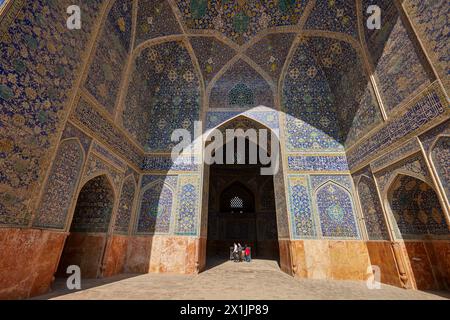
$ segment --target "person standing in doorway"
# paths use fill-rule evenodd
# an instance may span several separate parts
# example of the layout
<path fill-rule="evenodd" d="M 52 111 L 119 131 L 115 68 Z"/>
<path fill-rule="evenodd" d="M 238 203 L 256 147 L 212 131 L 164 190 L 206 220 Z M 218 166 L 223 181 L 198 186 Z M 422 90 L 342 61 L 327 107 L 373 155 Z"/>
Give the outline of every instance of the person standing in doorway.
<path fill-rule="evenodd" d="M 239 242 L 238 244 L 238 248 L 239 262 L 242 262 L 243 258 L 243 248 L 241 244 Z"/>
<path fill-rule="evenodd" d="M 238 251 L 238 246 L 235 242 L 233 248 L 233 254 L 234 262 L 238 262 L 239 257 L 238 254 L 239 254 Z"/>
<path fill-rule="evenodd" d="M 250 247 L 246 245 L 245 248 L 245 258 L 246 262 L 250 262 L 251 260 L 251 258 L 250 253 L 251 255 Z"/>

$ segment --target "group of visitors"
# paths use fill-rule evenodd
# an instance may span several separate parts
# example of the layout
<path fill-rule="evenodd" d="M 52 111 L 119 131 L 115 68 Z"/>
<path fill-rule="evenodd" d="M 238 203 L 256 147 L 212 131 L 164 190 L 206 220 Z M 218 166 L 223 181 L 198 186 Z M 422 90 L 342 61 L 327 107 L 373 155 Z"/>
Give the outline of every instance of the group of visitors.
<path fill-rule="evenodd" d="M 250 262 L 251 260 L 251 252 L 250 248 L 246 243 L 243 247 L 239 242 L 238 244 L 234 243 L 233 250 L 233 258 L 234 262 L 241 262 L 245 260 L 246 262 Z"/>

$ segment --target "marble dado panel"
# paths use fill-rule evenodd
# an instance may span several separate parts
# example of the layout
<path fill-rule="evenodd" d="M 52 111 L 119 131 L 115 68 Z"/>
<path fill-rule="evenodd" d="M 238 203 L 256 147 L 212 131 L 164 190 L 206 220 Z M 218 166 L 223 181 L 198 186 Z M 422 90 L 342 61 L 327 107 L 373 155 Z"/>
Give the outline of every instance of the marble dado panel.
<path fill-rule="evenodd" d="M 206 239 L 180 236 L 140 236 L 130 237 L 128 244 L 125 272 L 136 273 L 166 273 L 189 274 L 196 274 L 204 267 L 206 258 L 204 254 L 206 247 Z"/>
<path fill-rule="evenodd" d="M 363 281 L 368 279 L 369 275 L 368 271 L 371 264 L 367 247 L 364 241 L 348 241 L 326 240 L 296 240 L 289 243 L 291 253 L 294 276 L 300 278 L 330 280 L 328 279 L 339 280 L 356 280 Z"/>

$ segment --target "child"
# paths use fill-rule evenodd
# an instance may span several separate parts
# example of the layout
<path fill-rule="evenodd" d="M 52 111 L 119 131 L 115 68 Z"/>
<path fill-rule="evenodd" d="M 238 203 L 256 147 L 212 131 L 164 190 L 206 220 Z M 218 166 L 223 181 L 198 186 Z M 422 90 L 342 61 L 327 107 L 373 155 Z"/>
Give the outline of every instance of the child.
<path fill-rule="evenodd" d="M 246 262 L 250 262 L 251 261 L 250 252 L 251 254 L 250 250 L 250 247 L 246 246 L 245 249 L 245 258 Z"/>

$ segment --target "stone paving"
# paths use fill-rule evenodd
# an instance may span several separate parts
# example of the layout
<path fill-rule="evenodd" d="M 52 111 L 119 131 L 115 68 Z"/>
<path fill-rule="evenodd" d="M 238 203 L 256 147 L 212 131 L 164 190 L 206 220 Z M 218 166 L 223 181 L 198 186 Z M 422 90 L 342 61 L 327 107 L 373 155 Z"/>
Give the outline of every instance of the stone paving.
<path fill-rule="evenodd" d="M 339 281 L 302 279 L 295 279 L 281 271 L 275 261 L 265 260 L 254 260 L 250 263 L 235 263 L 228 261 L 224 263 L 214 265 L 207 270 L 198 275 L 171 275 L 167 274 L 121 275 L 110 278 L 85 280 L 82 282 L 83 290 L 70 292 L 64 288 L 65 283 L 62 279 L 55 282 L 55 288 L 52 293 L 35 298 L 38 299 L 147 299 L 151 300 L 162 299 L 166 300 L 175 299 L 201 300 L 206 299 L 218 300 L 223 299 L 229 300 L 276 299 L 296 300 L 305 299 L 309 300 L 324 299 L 427 299 L 443 299 L 450 297 L 450 293 L 431 293 L 397 288 L 392 286 L 384 285 L 378 290 L 369 290 L 363 281 Z"/>

